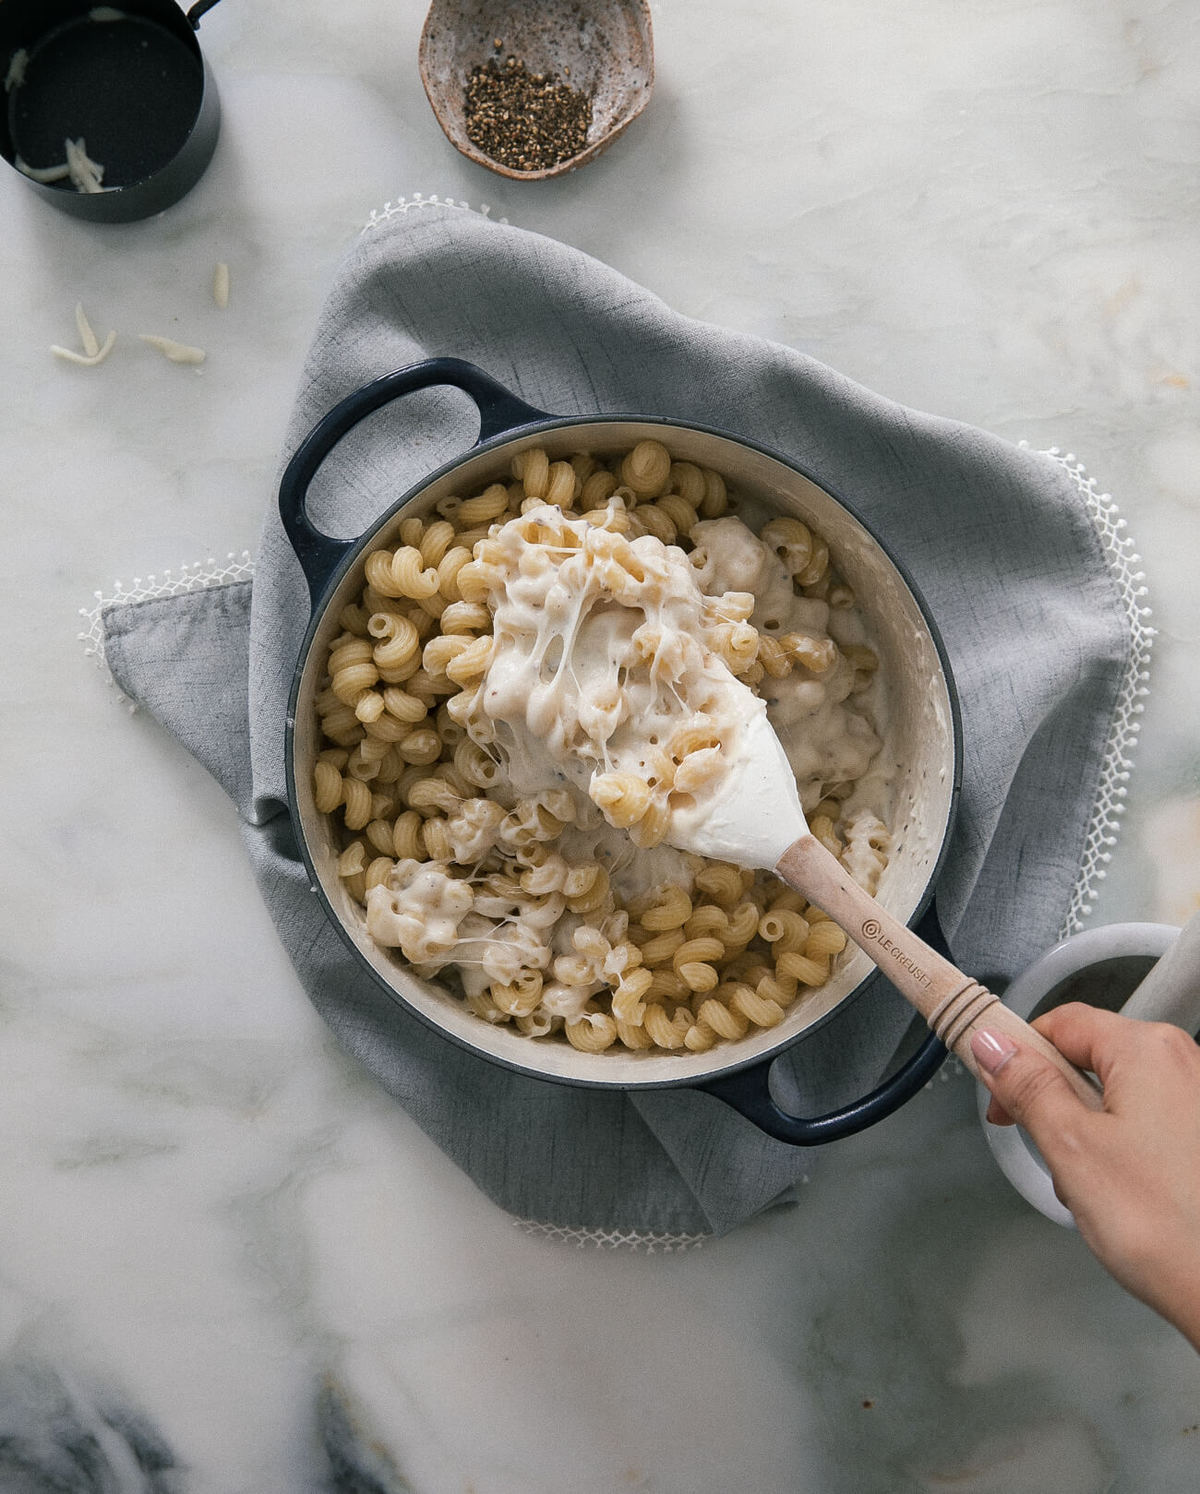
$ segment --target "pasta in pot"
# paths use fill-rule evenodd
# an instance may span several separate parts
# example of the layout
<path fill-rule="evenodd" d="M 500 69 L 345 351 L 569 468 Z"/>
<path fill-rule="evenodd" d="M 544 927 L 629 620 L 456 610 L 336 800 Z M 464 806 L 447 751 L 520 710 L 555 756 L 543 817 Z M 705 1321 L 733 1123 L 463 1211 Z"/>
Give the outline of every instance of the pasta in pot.
<path fill-rule="evenodd" d="M 826 543 L 796 518 L 774 518 L 753 534 L 720 474 L 673 458 L 661 442 L 645 441 L 607 461 L 587 453 L 559 462 L 537 447 L 516 457 L 509 479 L 400 523 L 395 546 L 366 556 L 362 595 L 341 612 L 317 705 L 323 742 L 313 771 L 316 809 L 342 824 L 338 874 L 375 942 L 394 950 L 421 975 L 449 980 L 477 1017 L 593 1053 L 608 1049 L 698 1052 L 780 1023 L 789 1007 L 826 981 L 847 940 L 826 916 L 772 876 L 674 850 L 666 842 L 673 814 L 712 791 L 753 690 L 784 743 L 812 830 L 871 893 L 888 858 L 886 774 L 880 770 L 878 663 L 848 588 L 832 567 Z"/>

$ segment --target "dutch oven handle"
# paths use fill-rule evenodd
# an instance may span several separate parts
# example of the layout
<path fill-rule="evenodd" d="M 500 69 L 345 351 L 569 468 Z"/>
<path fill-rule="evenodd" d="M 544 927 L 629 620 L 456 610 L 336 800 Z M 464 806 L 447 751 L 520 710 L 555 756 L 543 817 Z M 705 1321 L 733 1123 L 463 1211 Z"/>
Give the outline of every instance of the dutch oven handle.
<path fill-rule="evenodd" d="M 285 468 L 279 491 L 279 510 L 285 530 L 308 581 L 314 611 L 339 564 L 359 541 L 336 539 L 317 529 L 306 514 L 307 491 L 319 468 L 339 441 L 365 417 L 401 396 L 435 386 L 453 386 L 465 392 L 475 403 L 481 419 L 477 444 L 515 429 L 551 418 L 548 413 L 526 404 L 476 366 L 457 358 L 437 358 L 407 366 L 381 377 L 350 394 L 325 415 L 304 439 Z"/>
<path fill-rule="evenodd" d="M 700 1085 L 699 1089 L 722 1100 L 773 1138 L 795 1145 L 810 1146 L 821 1145 L 856 1134 L 891 1115 L 927 1084 L 948 1056 L 948 1049 L 932 1033 L 903 1065 L 869 1094 L 821 1116 L 804 1118 L 786 1113 L 770 1094 L 769 1075 L 774 1059 Z M 932 903 L 916 928 L 922 938 L 940 952 L 948 952 Z"/>

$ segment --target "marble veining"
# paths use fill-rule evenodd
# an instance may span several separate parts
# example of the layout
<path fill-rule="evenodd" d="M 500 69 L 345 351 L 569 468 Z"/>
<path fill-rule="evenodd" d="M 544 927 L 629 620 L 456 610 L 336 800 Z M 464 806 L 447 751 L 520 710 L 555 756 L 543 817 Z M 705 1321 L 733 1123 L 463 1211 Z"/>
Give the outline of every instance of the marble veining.
<path fill-rule="evenodd" d="M 715 0 L 655 0 L 657 89 L 642 119 L 585 172 L 536 186 L 505 181 L 460 158 L 433 121 L 415 66 L 422 5 L 226 0 L 200 26 L 225 109 L 217 157 L 192 195 L 156 220 L 118 227 L 87 226 L 53 211 L 6 167 L 0 175 L 6 376 L 0 398 L 7 664 L 0 970 L 0 1489 L 132 1494 L 620 1494 L 908 1494 L 1192 1494 L 1200 1464 L 1200 1364 L 1181 1339 L 1107 1279 L 1074 1236 L 1035 1216 L 1001 1179 L 978 1132 L 971 1081 L 948 1071 L 886 1125 L 817 1154 L 796 1198 L 731 1236 L 682 1253 L 579 1249 L 524 1233 L 491 1205 L 339 1050 L 301 993 L 245 866 L 233 813 L 216 785 L 143 715 L 131 715 L 77 639 L 94 592 L 253 551 L 306 347 L 336 261 L 374 210 L 433 192 L 572 243 L 623 270 L 687 313 L 790 343 L 898 401 L 1078 457 L 1121 508 L 1142 559 L 1158 640 L 1121 834 L 1091 919 L 1183 919 L 1200 904 L 1200 644 L 1196 138 L 1200 12 L 1179 0 L 1105 9 L 1076 0 L 844 5 L 763 0 L 732 15 Z M 75 302 L 117 343 L 99 368 L 63 365 L 48 347 L 75 343 Z M 147 331 L 206 348 L 199 368 L 169 364 L 137 337 Z M 211 298 L 216 262 L 232 270 L 228 309 Z"/>

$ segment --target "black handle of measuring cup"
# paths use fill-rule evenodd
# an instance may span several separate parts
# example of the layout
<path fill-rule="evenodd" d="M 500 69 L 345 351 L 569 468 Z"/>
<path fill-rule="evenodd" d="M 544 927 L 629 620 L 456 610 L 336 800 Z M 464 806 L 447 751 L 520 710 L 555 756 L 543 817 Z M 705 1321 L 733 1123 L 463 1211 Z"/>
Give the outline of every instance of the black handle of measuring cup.
<path fill-rule="evenodd" d="M 821 1145 L 853 1135 L 890 1116 L 925 1086 L 947 1058 L 948 1050 L 932 1033 L 900 1068 L 869 1094 L 818 1117 L 796 1117 L 783 1110 L 773 1098 L 768 1085 L 772 1059 L 697 1087 L 722 1100 L 773 1138 L 796 1145 L 807 1146 Z M 949 956 L 932 902 L 916 928 L 926 943 Z"/>
<path fill-rule="evenodd" d="M 481 416 L 477 445 L 506 432 L 551 418 L 548 413 L 527 404 L 472 363 L 453 358 L 437 358 L 402 367 L 356 390 L 331 409 L 304 438 L 287 466 L 280 483 L 279 506 L 282 523 L 307 578 L 314 610 L 342 559 L 358 544 L 358 539 L 336 539 L 317 529 L 307 516 L 306 494 L 313 478 L 334 447 L 362 419 L 395 399 L 430 387 L 451 386 L 462 390 L 473 400 Z"/>
<path fill-rule="evenodd" d="M 201 18 L 218 3 L 218 0 L 197 0 L 196 4 L 192 5 L 186 12 L 186 17 L 193 29 L 198 29 Z"/>

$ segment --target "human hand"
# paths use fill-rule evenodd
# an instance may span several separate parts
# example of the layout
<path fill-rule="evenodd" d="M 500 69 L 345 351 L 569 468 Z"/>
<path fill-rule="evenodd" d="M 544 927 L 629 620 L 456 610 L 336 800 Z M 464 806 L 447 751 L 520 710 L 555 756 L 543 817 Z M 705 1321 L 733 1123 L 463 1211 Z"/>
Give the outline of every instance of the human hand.
<path fill-rule="evenodd" d="M 1072 1091 L 1064 1077 L 1042 1056 L 987 1028 L 973 1036 L 972 1048 L 992 1097 L 986 1118 L 994 1124 L 1021 1123 L 1037 1145 L 1048 1166 L 1057 1195 L 1074 1216 L 1079 1232 L 1096 1257 L 1127 1290 L 1165 1317 L 1200 1351 L 1200 1048 L 1184 1030 L 1167 1024 L 1136 1021 L 1077 1002 L 1053 1009 L 1032 1025 L 1073 1063 L 1096 1074 L 1104 1088 L 1102 1111 L 1089 1110 Z"/>

